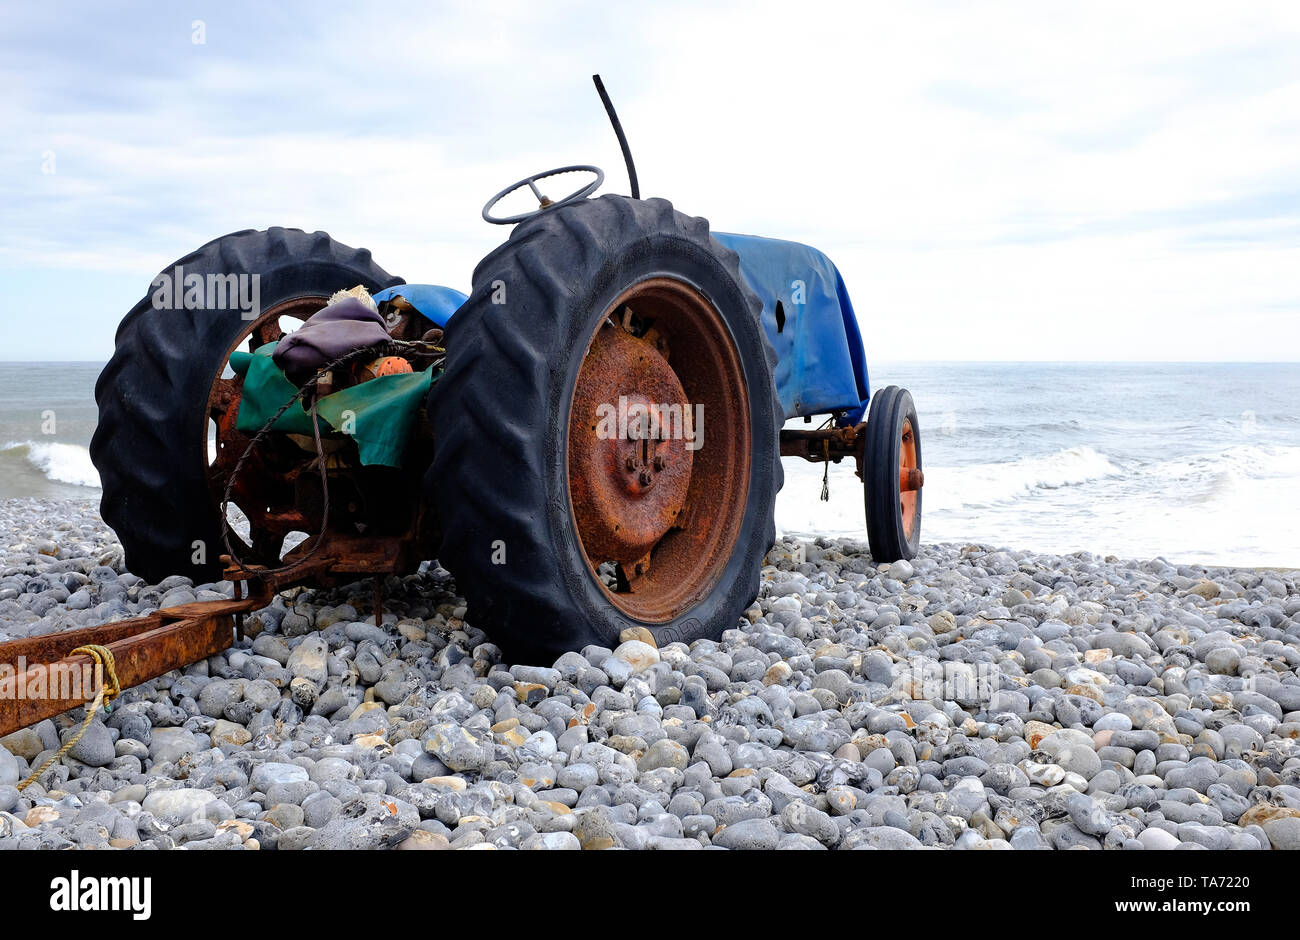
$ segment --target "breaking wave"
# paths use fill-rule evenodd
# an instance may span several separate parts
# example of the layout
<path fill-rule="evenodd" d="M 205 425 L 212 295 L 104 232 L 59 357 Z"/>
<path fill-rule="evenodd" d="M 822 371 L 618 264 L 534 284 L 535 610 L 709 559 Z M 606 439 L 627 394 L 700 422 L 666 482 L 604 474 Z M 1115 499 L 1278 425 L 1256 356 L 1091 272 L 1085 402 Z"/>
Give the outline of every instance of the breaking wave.
<path fill-rule="evenodd" d="M 100 487 L 100 478 L 91 460 L 87 447 L 57 442 L 9 441 L 0 448 L 0 456 L 8 458 L 21 458 L 51 481 L 93 488 Z"/>
<path fill-rule="evenodd" d="M 1047 455 L 1023 458 L 1004 462 L 975 464 L 953 467 L 926 467 L 925 505 L 927 509 L 979 508 L 1009 502 L 1038 490 L 1051 490 L 1120 475 L 1122 471 L 1108 457 L 1088 446 L 1075 446 Z"/>

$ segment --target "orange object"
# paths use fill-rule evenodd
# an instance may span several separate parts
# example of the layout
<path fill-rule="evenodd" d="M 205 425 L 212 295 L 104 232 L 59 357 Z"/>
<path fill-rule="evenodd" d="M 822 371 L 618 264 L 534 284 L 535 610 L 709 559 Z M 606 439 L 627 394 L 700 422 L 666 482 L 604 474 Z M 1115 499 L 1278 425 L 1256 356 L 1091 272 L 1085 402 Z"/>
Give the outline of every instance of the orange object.
<path fill-rule="evenodd" d="M 394 356 L 380 358 L 367 364 L 367 370 L 375 377 L 390 375 L 410 373 L 414 370 L 408 361 L 401 357 Z"/>
<path fill-rule="evenodd" d="M 900 498 L 903 530 L 909 540 L 913 534 L 916 523 L 917 507 L 917 492 L 923 486 L 924 476 L 918 466 L 916 437 L 910 418 L 904 420 L 899 451 Z"/>

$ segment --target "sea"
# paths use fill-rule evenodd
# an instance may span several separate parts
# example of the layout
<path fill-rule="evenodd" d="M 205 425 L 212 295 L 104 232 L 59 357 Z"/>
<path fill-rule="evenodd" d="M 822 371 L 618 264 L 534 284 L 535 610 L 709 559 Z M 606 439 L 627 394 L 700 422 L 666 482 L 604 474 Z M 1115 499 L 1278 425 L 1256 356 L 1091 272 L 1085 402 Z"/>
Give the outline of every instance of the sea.
<path fill-rule="evenodd" d="M 1300 567 L 1300 363 L 1069 363 L 873 362 L 870 370 L 871 386 L 900 385 L 910 390 L 918 410 L 924 471 L 922 539 L 1062 554 L 1079 551 L 1180 564 Z M 0 497 L 99 498 L 99 478 L 86 449 L 97 420 L 92 389 L 102 363 L 0 363 Z M 865 538 L 863 492 L 849 459 L 829 468 L 829 501 L 821 501 L 823 466 L 788 458 L 776 515 L 779 532 L 790 535 Z"/>

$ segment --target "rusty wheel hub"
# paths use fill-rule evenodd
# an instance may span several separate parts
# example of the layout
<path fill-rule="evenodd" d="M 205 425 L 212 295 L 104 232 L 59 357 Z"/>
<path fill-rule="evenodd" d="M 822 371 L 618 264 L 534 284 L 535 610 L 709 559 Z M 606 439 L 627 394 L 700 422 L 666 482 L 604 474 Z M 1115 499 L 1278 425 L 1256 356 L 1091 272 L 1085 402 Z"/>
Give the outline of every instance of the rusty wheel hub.
<path fill-rule="evenodd" d="M 692 457 L 679 428 L 690 408 L 680 381 L 656 345 L 604 320 L 584 362 L 571 413 L 569 473 L 577 479 L 582 496 L 574 501 L 574 511 L 585 549 L 603 559 L 630 566 L 643 558 L 675 522 L 685 502 L 691 477 Z"/>
<path fill-rule="evenodd" d="M 593 575 L 618 607 L 647 622 L 665 622 L 697 603 L 712 588 L 728 560 L 744 518 L 752 441 L 743 368 L 730 332 L 717 309 L 693 287 L 671 278 L 652 278 L 626 291 L 606 312 L 592 336 L 575 385 L 569 418 L 567 473 L 574 524 Z M 604 564 L 615 565 L 617 586 L 612 588 L 598 576 Z M 705 439 L 703 415 L 709 415 L 709 437 Z"/>

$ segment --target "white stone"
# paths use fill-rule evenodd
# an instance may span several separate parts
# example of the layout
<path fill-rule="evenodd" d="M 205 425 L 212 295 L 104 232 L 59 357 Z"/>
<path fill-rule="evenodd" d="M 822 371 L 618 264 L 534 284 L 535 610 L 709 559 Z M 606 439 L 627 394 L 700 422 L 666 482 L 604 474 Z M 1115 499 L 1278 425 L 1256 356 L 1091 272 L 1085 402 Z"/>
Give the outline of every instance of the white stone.
<path fill-rule="evenodd" d="M 187 819 L 192 816 L 217 799 L 215 795 L 205 790 L 190 788 L 179 788 L 170 790 L 156 790 L 145 797 L 142 806 L 143 810 L 159 817 L 179 816 Z"/>
<path fill-rule="evenodd" d="M 1182 843 L 1175 836 L 1160 828 L 1152 827 L 1144 830 L 1137 838 L 1147 850 L 1174 850 Z"/>
<path fill-rule="evenodd" d="M 613 658 L 626 663 L 637 673 L 644 672 L 660 661 L 660 653 L 655 647 L 638 640 L 630 640 L 619 645 L 613 652 Z"/>

